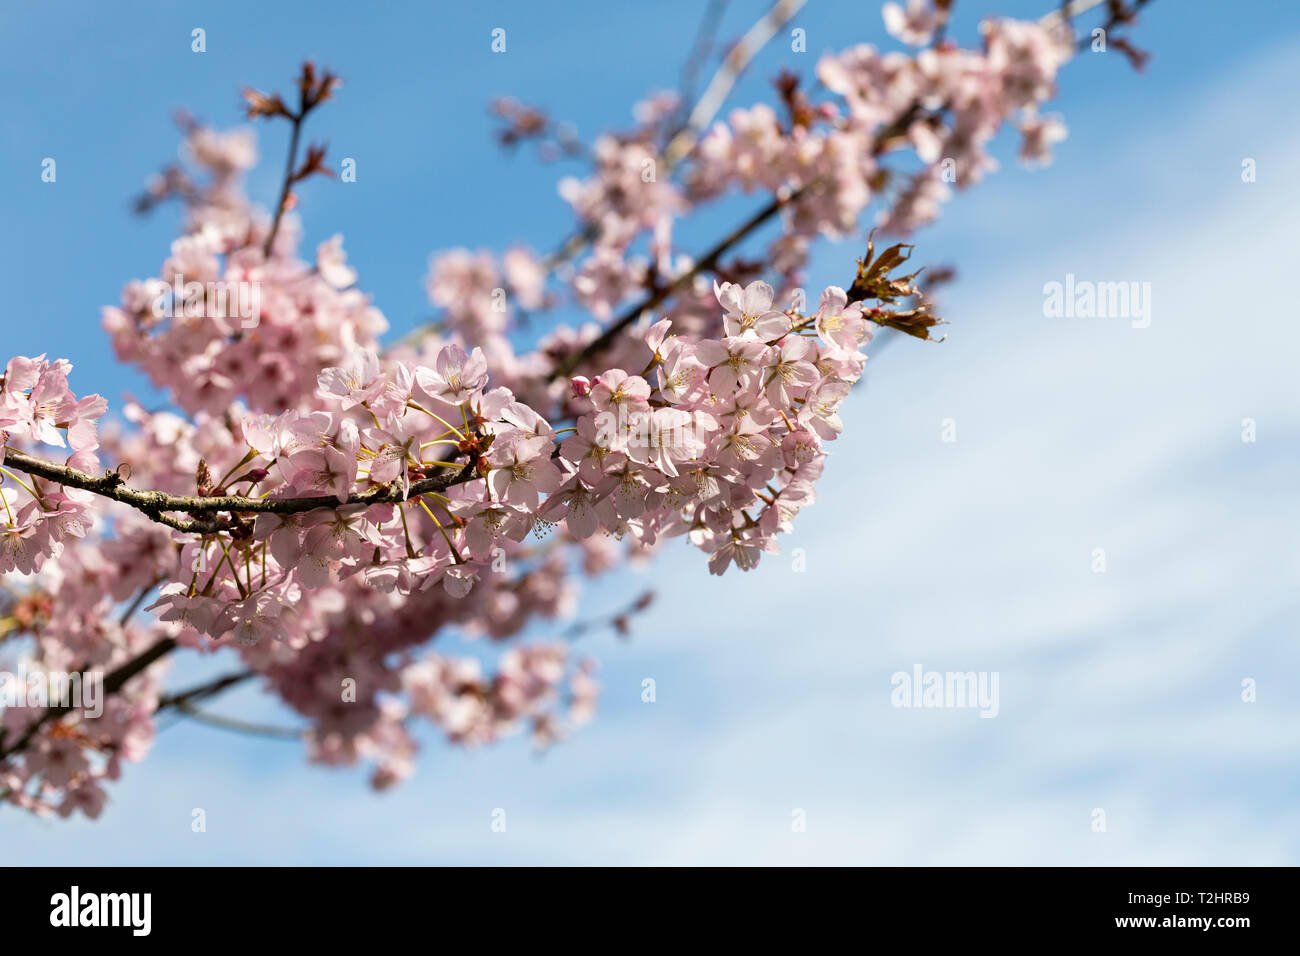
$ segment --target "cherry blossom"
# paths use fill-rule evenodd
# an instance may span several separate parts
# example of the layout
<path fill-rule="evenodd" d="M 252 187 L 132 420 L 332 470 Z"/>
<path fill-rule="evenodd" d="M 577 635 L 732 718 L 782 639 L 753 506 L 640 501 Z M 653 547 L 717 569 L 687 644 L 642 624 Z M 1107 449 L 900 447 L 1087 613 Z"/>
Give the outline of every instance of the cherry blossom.
<path fill-rule="evenodd" d="M 8 356 L 0 386 L 0 565 L 4 631 L 30 636 L 35 664 L 49 672 L 93 665 L 113 681 L 102 716 L 11 707 L 0 716 L 0 797 L 33 813 L 100 816 L 123 764 L 148 752 L 159 709 L 177 705 L 161 693 L 166 657 L 174 652 L 232 658 L 298 717 L 309 760 L 338 766 L 369 762 L 375 788 L 393 787 L 413 773 L 417 721 L 431 722 L 451 741 L 473 747 L 522 731 L 545 747 L 591 717 L 598 691 L 594 664 L 561 643 L 517 640 L 535 622 L 574 614 L 580 580 L 667 549 L 695 548 L 711 574 L 750 570 L 779 552 L 802 509 L 812 506 L 833 446 L 871 406 L 845 407 L 880 331 L 926 339 L 939 323 L 900 242 L 881 249 L 870 229 L 904 236 L 934 220 L 947 200 L 994 170 L 990 144 L 1007 127 L 1020 134 L 1022 160 L 1043 163 L 1067 134 L 1060 118 L 1042 111 L 1072 50 L 1070 31 L 1051 21 L 985 20 L 972 47 L 945 38 L 947 4 L 910 0 L 884 4 L 887 32 L 913 49 L 884 51 L 856 43 L 816 61 L 817 86 L 782 77 L 779 104 L 755 103 L 682 127 L 675 97 L 654 94 L 635 110 L 636 126 L 569 151 L 587 164 L 557 186 L 573 217 L 572 236 L 556 253 L 454 249 L 431 256 L 425 286 L 437 320 L 394 342 L 337 234 L 311 245 L 293 208 L 315 189 L 324 149 L 291 160 L 281 203 L 268 211 L 244 195 L 244 176 L 259 163 L 255 134 L 183 123 L 185 165 L 150 180 L 140 208 L 178 199 L 182 233 L 152 259 L 158 275 L 129 281 L 101 319 L 117 358 L 142 373 L 167 401 L 157 411 L 77 393 L 67 360 Z M 306 63 L 296 85 L 298 110 L 278 95 L 246 91 L 251 120 L 301 122 L 337 91 L 337 78 Z M 858 264 L 806 306 L 808 253 L 817 240 L 853 238 Z M 705 254 L 679 240 L 695 214 L 725 200 L 762 205 Z M 496 665 L 432 652 L 430 642 L 451 629 L 504 647 Z M 204 286 L 193 296 L 171 284 L 175 274 Z"/>

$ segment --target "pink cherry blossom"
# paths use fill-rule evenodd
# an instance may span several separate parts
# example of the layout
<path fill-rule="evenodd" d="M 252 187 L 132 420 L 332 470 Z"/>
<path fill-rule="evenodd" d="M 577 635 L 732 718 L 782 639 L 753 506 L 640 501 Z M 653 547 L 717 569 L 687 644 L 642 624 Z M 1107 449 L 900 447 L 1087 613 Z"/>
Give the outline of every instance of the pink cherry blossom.
<path fill-rule="evenodd" d="M 790 319 L 783 313 L 771 309 L 774 293 L 772 287 L 767 283 L 760 280 L 751 283 L 742 290 L 738 285 L 731 283 L 715 284 L 715 295 L 726 311 L 723 320 L 723 328 L 728 336 L 738 336 L 745 333 L 751 333 L 764 341 L 779 337 L 791 328 Z"/>
<path fill-rule="evenodd" d="M 101 317 L 116 357 L 146 378 L 160 401 L 122 403 L 119 423 L 105 425 L 106 399 L 74 393 L 67 360 L 10 356 L 0 388 L 0 562 L 7 615 L 48 670 L 151 662 L 110 695 L 101 719 L 50 719 L 13 753 L 2 748 L 31 726 L 17 708 L 1 715 L 0 791 L 34 813 L 101 815 L 108 785 L 150 748 L 163 699 L 164 653 L 231 655 L 296 716 L 311 761 L 341 766 L 369 762 L 377 789 L 411 776 L 422 720 L 467 747 L 523 732 L 547 746 L 590 717 L 597 690 L 590 661 L 572 661 L 566 645 L 518 640 L 533 622 L 574 614 L 579 580 L 671 548 L 696 548 L 711 574 L 752 569 L 780 550 L 855 416 L 842 415 L 878 326 L 924 332 L 935 320 L 899 245 L 882 275 L 852 268 L 861 241 L 836 253 L 845 267 L 810 311 L 803 295 L 819 241 L 913 231 L 938 218 L 946 201 L 994 170 L 994 137 L 1018 129 L 1024 162 L 1045 162 L 1066 128 L 1043 109 L 1072 50 L 1067 29 L 990 18 L 969 45 L 933 41 L 947 8 L 927 0 L 885 4 L 886 29 L 916 51 L 881 51 L 848 37 L 815 64 L 816 80 L 781 80 L 781 103 L 738 103 L 697 126 L 673 96 L 651 96 L 634 112 L 635 124 L 566 153 L 579 167 L 558 185 L 572 218 L 558 253 L 453 249 L 430 256 L 426 288 L 436 321 L 384 346 L 388 324 L 336 236 L 288 208 L 276 215 L 245 196 L 245 175 L 258 161 L 252 133 L 186 125 L 183 160 L 150 183 L 144 204 L 178 199 L 180 234 L 143 265 L 158 275 L 129 281 Z M 176 301 L 173 274 L 259 292 L 258 321 L 250 324 L 239 299 Z M 505 648 L 496 663 L 429 652 L 432 639 L 455 629 Z M 768 208 L 712 251 L 701 230 L 733 203 Z M 298 88 L 328 101 L 338 80 L 311 66 Z M 263 93 L 251 98 L 258 121 L 284 122 Z M 311 202 L 314 183 L 294 178 L 293 203 Z M 566 325 L 561 308 L 586 314 Z M 549 121 L 527 134 L 552 136 Z"/>
<path fill-rule="evenodd" d="M 488 484 L 496 500 L 534 510 L 538 507 L 541 494 L 554 491 L 560 484 L 560 472 L 549 459 L 550 444 L 544 437 L 516 434 L 507 436 L 494 445 L 488 457 L 491 469 L 488 475 Z"/>
<path fill-rule="evenodd" d="M 457 345 L 453 344 L 445 347 L 439 352 L 434 368 L 417 370 L 416 379 L 420 386 L 431 395 L 451 404 L 459 404 L 484 387 L 487 381 L 487 362 L 481 349 L 476 348 L 468 355 Z"/>

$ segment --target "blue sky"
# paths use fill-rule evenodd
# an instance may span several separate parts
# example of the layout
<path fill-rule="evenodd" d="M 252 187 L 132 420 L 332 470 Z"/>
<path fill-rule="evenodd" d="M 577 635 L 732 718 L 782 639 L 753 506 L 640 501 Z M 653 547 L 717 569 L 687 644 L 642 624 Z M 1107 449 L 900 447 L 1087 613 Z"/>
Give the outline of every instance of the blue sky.
<path fill-rule="evenodd" d="M 598 721 L 541 759 L 521 739 L 470 754 L 429 741 L 414 779 L 392 794 L 372 796 L 360 774 L 307 767 L 299 748 L 183 723 L 167 727 L 145 764 L 130 767 L 98 824 L 0 816 L 7 848 L 45 863 L 972 863 L 1293 864 L 1300 862 L 1299 653 L 1295 647 L 1299 332 L 1293 320 L 1300 130 L 1293 101 L 1300 61 L 1300 12 L 1289 5 L 1156 0 L 1134 38 L 1156 58 L 1137 76 L 1114 54 L 1084 55 L 1066 69 L 1055 105 L 1071 128 L 1050 169 L 1025 172 L 1002 143 L 1003 168 L 917 237 L 917 261 L 956 264 L 961 279 L 941 297 L 951 336 L 941 347 L 900 340 L 882 352 L 844 411 L 849 428 L 832 456 L 819 499 L 784 545 L 805 549 L 807 572 L 769 557 L 755 574 L 709 578 L 701 554 L 674 546 L 644 572 L 623 572 L 587 593 L 583 615 L 620 605 L 648 584 L 660 595 L 631 642 L 583 638 L 601 659 L 604 694 Z M 653 88 L 674 87 L 702 5 L 486 4 L 41 4 L 0 11 L 0 83 L 17 92 L 0 118 L 6 354 L 58 353 L 74 360 L 79 391 L 146 393 L 142 381 L 115 365 L 97 317 L 129 278 L 152 274 L 166 253 L 175 218 L 132 219 L 127 202 L 177 145 L 168 114 L 179 105 L 220 125 L 238 122 L 238 86 L 281 87 L 308 54 L 340 71 L 347 85 L 308 132 L 359 163 L 357 184 L 308 188 L 303 223 L 312 242 L 342 231 L 352 262 L 399 334 L 428 312 L 421 285 L 429 251 L 454 245 L 550 247 L 570 226 L 553 184 L 565 169 L 496 151 L 484 103 L 514 93 L 575 121 L 582 134 L 629 123 L 631 103 Z M 773 43 L 730 102 L 767 98 L 766 79 L 784 65 L 808 73 L 820 51 L 857 40 L 886 42 L 874 3 L 812 1 L 795 22 L 809 33 L 807 56 Z M 890 674 L 913 666 L 1000 674 L 1000 714 L 892 708 Z M 1045 319 L 1042 285 L 1065 278 L 1152 283 L 1152 325 L 1136 330 L 1124 319 Z M 857 245 L 819 248 L 809 286 L 842 281 Z M 957 4 L 959 39 L 987 12 L 1036 15 L 1052 3 Z M 284 141 L 263 129 L 264 166 L 249 183 L 255 196 L 272 196 Z M 218 708 L 247 718 L 288 719 L 243 690 Z M 762 7 L 731 3 L 722 35 L 737 37 Z M 699 248 L 727 222 L 707 217 L 686 238 Z M 489 53 L 489 30 L 507 28 L 508 54 Z M 58 159 L 58 183 L 39 182 L 44 156 Z M 207 29 L 208 53 L 190 53 L 191 28 Z M 208 833 L 190 832 L 192 808 L 206 809 Z M 507 809 L 507 832 L 490 832 L 492 809 Z M 1242 679 L 1257 680 L 1258 702 L 1240 701 Z M 1241 442 L 1241 419 L 1257 421 L 1258 441 Z M 1257 160 L 1258 181 L 1240 181 L 1244 157 Z M 657 702 L 641 703 L 644 677 L 656 679 Z M 1089 568 L 1096 547 L 1107 551 L 1106 574 Z M 806 810 L 807 832 L 791 832 L 793 809 Z M 1093 809 L 1106 810 L 1107 832 L 1092 832 Z M 939 440 L 951 417 L 958 441 Z"/>

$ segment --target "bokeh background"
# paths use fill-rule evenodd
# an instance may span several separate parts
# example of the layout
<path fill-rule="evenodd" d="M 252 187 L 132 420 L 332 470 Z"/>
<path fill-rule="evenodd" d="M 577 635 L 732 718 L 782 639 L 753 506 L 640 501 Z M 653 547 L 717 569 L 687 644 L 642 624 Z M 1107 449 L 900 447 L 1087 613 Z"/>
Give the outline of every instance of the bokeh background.
<path fill-rule="evenodd" d="M 917 235 L 917 262 L 956 265 L 960 278 L 939 299 L 952 325 L 943 346 L 900 340 L 881 350 L 843 413 L 849 428 L 785 552 L 750 574 L 710 578 L 701 555 L 679 542 L 642 571 L 622 571 L 586 591 L 579 617 L 596 617 L 651 586 L 659 596 L 628 642 L 603 633 L 580 640 L 602 663 L 599 719 L 541 758 L 523 737 L 468 754 L 429 737 L 416 776 L 395 792 L 373 795 L 357 772 L 308 767 L 297 743 L 248 738 L 169 717 L 147 762 L 129 767 L 100 822 L 45 821 L 0 811 L 6 857 L 30 863 L 489 863 L 1294 864 L 1300 861 L 1300 652 L 1296 645 L 1300 327 L 1296 320 L 1300 6 L 1264 1 L 1155 0 L 1132 37 L 1155 56 L 1140 76 L 1115 52 L 1082 55 L 1065 69 L 1056 105 L 1071 129 L 1050 169 L 1020 169 L 1011 139 L 998 143 L 1003 169 L 947 206 L 942 221 Z M 631 104 L 654 89 L 676 88 L 703 2 L 223 3 L 6 3 L 0 10 L 1 353 L 68 356 L 79 392 L 151 394 L 141 377 L 116 365 L 97 319 L 128 279 L 154 274 L 176 229 L 174 209 L 140 220 L 128 212 L 147 175 L 176 155 L 175 107 L 222 126 L 241 124 L 238 87 L 285 88 L 305 56 L 335 68 L 347 85 L 307 131 L 359 165 L 354 185 L 309 184 L 301 210 L 310 246 L 339 231 L 362 280 L 399 335 L 430 314 L 421 285 L 429 252 L 451 246 L 552 248 L 571 224 L 554 182 L 569 169 L 499 152 L 486 101 L 512 93 L 575 122 L 582 136 L 631 123 Z M 791 53 L 787 31 L 760 55 L 729 104 L 771 98 L 768 80 L 783 66 L 810 75 L 818 54 L 861 40 L 889 46 L 875 1 L 813 0 L 792 24 L 807 30 L 808 54 Z M 1043 284 L 1066 277 L 1152 283 L 1152 323 L 1043 317 Z M 931 671 L 998 671 L 1001 711 L 894 709 L 889 675 L 917 664 Z M 957 0 L 953 36 L 970 44 L 981 15 L 1041 16 L 1053 0 Z M 284 130 L 263 126 L 252 195 L 273 201 L 282 162 Z M 845 283 L 859 244 L 819 247 L 808 286 Z M 292 720 L 249 688 L 212 707 L 245 719 Z M 748 205 L 739 202 L 680 233 L 689 248 L 702 248 Z M 736 39 L 766 4 L 732 0 L 719 37 Z M 187 662 L 171 675 L 180 686 L 210 665 Z M 507 28 L 508 53 L 491 54 L 489 32 Z M 57 184 L 39 181 L 45 156 L 57 158 Z M 207 53 L 190 52 L 192 28 L 207 30 Z M 507 809 L 507 832 L 490 831 L 492 809 Z M 207 833 L 190 832 L 194 807 L 207 811 Z M 788 549 L 803 548 L 807 571 L 795 573 Z M 1092 573 L 1093 549 L 1105 548 L 1107 572 Z M 1257 182 L 1242 182 L 1243 159 L 1256 160 Z M 942 420 L 954 419 L 958 441 L 941 441 Z M 640 699 L 645 677 L 656 680 L 656 703 Z M 807 832 L 791 832 L 794 809 L 806 811 Z M 1256 681 L 1257 701 L 1242 702 L 1244 679 Z M 1242 442 L 1245 418 L 1256 422 L 1257 441 Z"/>

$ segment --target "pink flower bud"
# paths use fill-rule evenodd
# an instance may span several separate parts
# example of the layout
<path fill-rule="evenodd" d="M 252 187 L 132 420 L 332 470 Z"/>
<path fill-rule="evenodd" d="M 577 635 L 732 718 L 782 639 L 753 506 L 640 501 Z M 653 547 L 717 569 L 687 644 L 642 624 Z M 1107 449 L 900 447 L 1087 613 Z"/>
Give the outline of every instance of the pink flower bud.
<path fill-rule="evenodd" d="M 586 376 L 573 376 L 570 381 L 571 390 L 573 397 L 578 398 L 587 396 L 591 389 L 591 382 Z"/>

